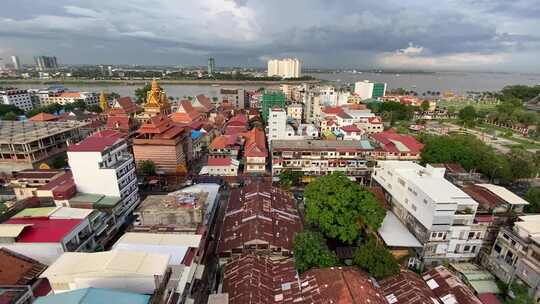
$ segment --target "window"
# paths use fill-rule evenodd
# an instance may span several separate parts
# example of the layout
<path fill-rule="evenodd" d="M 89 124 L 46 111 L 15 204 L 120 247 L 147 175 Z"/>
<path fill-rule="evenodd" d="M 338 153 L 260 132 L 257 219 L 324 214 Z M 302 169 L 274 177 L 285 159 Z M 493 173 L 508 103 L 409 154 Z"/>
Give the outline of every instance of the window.
<path fill-rule="evenodd" d="M 498 244 L 495 244 L 493 248 L 495 252 L 500 253 L 502 249 Z"/>
<path fill-rule="evenodd" d="M 470 250 L 470 246 L 469 245 L 465 245 L 463 251 L 465 252 L 469 252 Z"/>

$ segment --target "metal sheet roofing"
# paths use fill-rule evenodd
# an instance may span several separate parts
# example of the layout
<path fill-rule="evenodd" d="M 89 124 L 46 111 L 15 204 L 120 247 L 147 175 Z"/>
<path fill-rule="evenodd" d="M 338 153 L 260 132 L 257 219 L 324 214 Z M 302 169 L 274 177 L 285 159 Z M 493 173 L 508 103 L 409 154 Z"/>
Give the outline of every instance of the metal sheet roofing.
<path fill-rule="evenodd" d="M 392 212 L 388 211 L 385 217 L 381 226 L 378 230 L 379 234 L 387 246 L 394 247 L 423 247 L 420 243 L 409 231 L 405 226 Z"/>
<path fill-rule="evenodd" d="M 68 279 L 91 277 L 144 277 L 164 274 L 169 263 L 169 255 L 138 252 L 122 251 L 115 250 L 111 251 L 91 253 L 71 252 L 65 252 L 39 277 L 48 278 L 60 277 Z"/>
<path fill-rule="evenodd" d="M 95 288 L 84 288 L 53 295 L 37 298 L 34 303 L 41 304 L 55 304 L 59 303 L 68 304 L 98 304 L 107 303 L 112 300 L 116 304 L 147 304 L 150 299 L 150 295 L 145 295 L 109 289 Z"/>
<path fill-rule="evenodd" d="M 489 190 L 491 192 L 498 196 L 507 202 L 512 205 L 526 205 L 530 204 L 528 202 L 504 187 L 499 186 L 491 184 L 477 184 L 477 186 L 479 186 Z"/>
<path fill-rule="evenodd" d="M 30 224 L 0 224 L 0 237 L 13 238 L 19 236 L 24 229 L 26 227 L 33 226 Z"/>
<path fill-rule="evenodd" d="M 201 240 L 201 235 L 191 234 L 170 234 L 148 233 L 136 233 L 130 232 L 125 234 L 114 244 L 113 249 L 119 250 L 136 251 L 150 253 L 166 254 L 170 255 L 170 259 L 169 263 L 173 265 L 177 265 L 181 264 L 189 249 L 190 248 L 198 248 Z"/>
<path fill-rule="evenodd" d="M 19 212 L 12 217 L 13 219 L 22 218 L 33 218 L 44 217 L 46 218 L 57 209 L 59 208 L 57 207 L 40 207 L 38 208 L 26 208 L 23 210 Z"/>
<path fill-rule="evenodd" d="M 72 231 L 82 220 L 78 219 L 59 219 L 37 218 L 21 218 L 17 219 L 11 219 L 5 222 L 5 224 L 26 224 L 31 226 L 23 230 L 19 236 L 17 242 L 26 243 L 56 243 L 62 241 L 64 237 Z"/>

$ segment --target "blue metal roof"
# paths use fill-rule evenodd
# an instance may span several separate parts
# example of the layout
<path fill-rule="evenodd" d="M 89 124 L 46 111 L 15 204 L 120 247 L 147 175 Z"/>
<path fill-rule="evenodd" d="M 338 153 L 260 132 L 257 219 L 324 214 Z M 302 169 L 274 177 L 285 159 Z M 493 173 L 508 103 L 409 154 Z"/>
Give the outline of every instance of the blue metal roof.
<path fill-rule="evenodd" d="M 95 288 L 84 288 L 58 294 L 36 298 L 35 304 L 55 304 L 59 303 L 66 304 L 96 304 L 109 303 L 113 298 L 115 304 L 146 304 L 150 301 L 150 296 L 140 294 L 109 289 Z"/>
<path fill-rule="evenodd" d="M 203 132 L 195 130 L 192 130 L 191 132 L 191 136 L 193 140 L 198 138 L 202 136 L 203 134 Z"/>
<path fill-rule="evenodd" d="M 367 140 L 362 140 L 361 139 L 360 144 L 363 149 L 373 149 L 373 147 L 369 141 Z"/>

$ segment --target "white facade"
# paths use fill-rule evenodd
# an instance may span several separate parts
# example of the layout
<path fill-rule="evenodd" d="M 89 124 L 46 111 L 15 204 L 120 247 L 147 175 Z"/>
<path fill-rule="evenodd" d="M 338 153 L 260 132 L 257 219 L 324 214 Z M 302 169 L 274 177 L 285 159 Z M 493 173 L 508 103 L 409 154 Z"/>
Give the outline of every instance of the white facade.
<path fill-rule="evenodd" d="M 284 59 L 272 59 L 268 60 L 268 66 L 267 75 L 270 77 L 274 76 L 278 76 L 284 78 L 296 78 L 300 77 L 301 73 L 301 65 L 300 61 L 296 58 L 286 58 Z"/>
<path fill-rule="evenodd" d="M 49 104 L 57 103 L 61 105 L 65 105 L 79 101 L 84 101 L 87 106 L 97 106 L 99 102 L 99 98 L 98 94 L 90 92 L 63 92 L 56 90 L 42 90 L 37 92 L 36 96 L 37 95 L 42 106 L 51 105 Z"/>
<path fill-rule="evenodd" d="M 444 178 L 445 168 L 437 168 L 427 165 L 425 168 L 413 162 L 405 161 L 379 161 L 372 176 L 373 180 L 380 184 L 391 197 L 392 208 L 394 212 L 407 226 L 423 245 L 423 249 L 417 254 L 423 263 L 429 265 L 435 265 L 447 261 L 456 261 L 469 260 L 475 257 L 481 248 L 482 238 L 471 237 L 470 233 L 478 204 L 467 194 Z"/>
<path fill-rule="evenodd" d="M 15 106 L 24 111 L 28 111 L 32 109 L 33 105 L 31 97 L 27 90 L 19 89 L 9 89 L 5 90 L 0 90 L 0 97 L 2 104 Z"/>
<path fill-rule="evenodd" d="M 135 167 L 134 156 L 128 151 L 127 140 L 121 139 L 111 147 L 107 147 L 104 151 L 68 151 L 68 160 L 73 176 L 78 191 L 83 193 L 98 194 L 121 198 L 122 209 L 121 213 L 126 216 L 133 211 L 140 201 Z M 84 144 L 83 140 L 80 144 Z"/>
<path fill-rule="evenodd" d="M 296 130 L 292 125 L 288 124 L 287 119 L 287 114 L 284 109 L 277 108 L 275 109 L 270 109 L 268 121 L 267 139 L 270 145 L 272 140 L 299 140 L 315 138 L 319 136 L 319 131 L 314 125 L 310 124 L 300 124 L 296 125 Z"/>
<path fill-rule="evenodd" d="M 365 81 L 357 82 L 355 84 L 354 93 L 359 96 L 362 100 L 372 98 L 373 94 L 374 83 L 373 83 L 366 80 Z"/>

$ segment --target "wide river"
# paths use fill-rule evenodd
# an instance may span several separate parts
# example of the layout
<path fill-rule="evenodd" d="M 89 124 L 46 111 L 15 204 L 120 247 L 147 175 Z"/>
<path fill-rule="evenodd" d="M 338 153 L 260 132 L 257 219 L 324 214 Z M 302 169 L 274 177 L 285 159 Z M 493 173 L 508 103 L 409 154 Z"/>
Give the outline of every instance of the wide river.
<path fill-rule="evenodd" d="M 388 89 L 403 88 L 416 91 L 420 93 L 428 91 L 438 91 L 443 92 L 449 90 L 459 93 L 464 93 L 468 91 L 497 91 L 508 85 L 518 84 L 533 85 L 540 85 L 540 74 L 498 73 L 452 72 L 393 74 L 385 73 L 353 73 L 342 72 L 338 73 L 319 73 L 311 75 L 319 79 L 330 81 L 337 85 L 344 85 L 364 80 L 383 82 L 388 83 Z M 200 94 L 204 94 L 211 97 L 218 96 L 220 88 L 244 88 L 251 91 L 264 85 L 226 85 L 214 86 L 205 84 L 201 85 L 169 84 L 163 86 L 169 96 L 180 98 Z M 108 92 L 115 92 L 123 96 L 134 96 L 134 91 L 141 85 L 115 85 L 90 84 L 86 85 L 67 85 L 70 90 L 97 92 L 104 90 Z M 23 84 L 19 83 L 15 85 L 20 88 L 43 88 L 45 85 L 33 84 Z M 278 84 L 263 87 L 270 88 L 277 88 Z"/>

